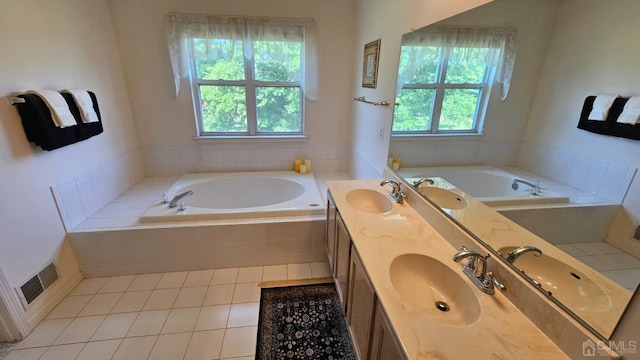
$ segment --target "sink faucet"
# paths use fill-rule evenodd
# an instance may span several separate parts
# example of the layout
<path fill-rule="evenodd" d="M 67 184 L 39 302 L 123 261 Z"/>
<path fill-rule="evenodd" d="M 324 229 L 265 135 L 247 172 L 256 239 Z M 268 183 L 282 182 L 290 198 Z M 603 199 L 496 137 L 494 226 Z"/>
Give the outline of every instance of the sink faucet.
<path fill-rule="evenodd" d="M 417 180 L 413 182 L 413 185 L 416 187 L 420 187 L 418 186 L 425 182 L 426 182 L 431 185 L 434 185 L 434 181 L 431 179 L 426 178 L 422 178 L 422 179 Z"/>
<path fill-rule="evenodd" d="M 541 191 L 541 189 L 539 181 L 538 181 L 534 184 L 530 182 L 520 179 L 514 179 L 514 181 L 512 184 L 512 189 L 517 190 L 519 187 L 518 183 L 521 183 L 530 187 L 530 191 L 531 195 L 539 195 Z"/>
<path fill-rule="evenodd" d="M 185 192 L 175 196 L 169 203 L 169 208 L 175 208 L 178 204 L 179 201 L 183 198 L 189 195 L 193 195 L 194 193 L 193 191 L 189 190 Z"/>
<path fill-rule="evenodd" d="M 506 289 L 504 285 L 499 281 L 497 280 L 492 272 L 487 272 L 487 264 L 486 259 L 490 257 L 490 254 L 483 255 L 479 252 L 470 250 L 463 246 L 459 249 L 462 250 L 453 256 L 454 262 L 459 262 L 467 258 L 472 258 L 463 265 L 462 270 L 479 289 L 485 293 L 492 295 L 495 293 L 495 286 L 502 290 Z M 478 260 L 481 264 L 481 268 L 479 274 L 477 271 L 477 264 Z"/>
<path fill-rule="evenodd" d="M 511 263 L 515 263 L 514 262 L 517 258 L 525 253 L 530 252 L 534 252 L 538 257 L 542 255 L 542 251 L 538 248 L 533 246 L 521 246 L 512 250 L 507 253 L 507 261 Z"/>
<path fill-rule="evenodd" d="M 392 190 L 390 194 L 390 197 L 397 203 L 402 204 L 406 196 L 401 190 L 399 183 L 395 181 L 387 179 L 388 180 L 383 180 L 380 184 L 380 186 L 385 186 L 383 185 L 389 184 L 392 186 Z"/>

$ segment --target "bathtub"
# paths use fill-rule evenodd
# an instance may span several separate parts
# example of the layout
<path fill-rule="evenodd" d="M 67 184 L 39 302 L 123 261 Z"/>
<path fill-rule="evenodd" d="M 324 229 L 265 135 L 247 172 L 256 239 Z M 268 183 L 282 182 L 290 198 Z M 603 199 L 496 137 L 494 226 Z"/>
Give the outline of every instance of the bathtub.
<path fill-rule="evenodd" d="M 140 222 L 182 221 L 285 216 L 318 215 L 324 214 L 324 207 L 314 178 L 312 174 L 303 175 L 293 172 L 244 172 L 234 173 L 185 174 L 181 177 L 164 192 L 169 200 L 187 191 L 193 191 L 193 195 L 182 198 L 185 204 L 185 211 L 178 211 L 179 207 L 171 208 L 166 204 L 156 203 L 147 209 L 141 217 Z"/>
<path fill-rule="evenodd" d="M 554 203 L 568 203 L 570 198 L 546 189 L 544 181 L 540 183 L 541 190 L 538 195 L 531 195 L 528 186 L 521 184 L 516 191 L 511 187 L 515 179 L 520 179 L 535 183 L 534 179 L 528 179 L 491 166 L 458 166 L 456 167 L 434 167 L 401 169 L 400 174 L 411 182 L 420 178 L 440 177 L 464 192 L 490 206 L 497 206 Z"/>

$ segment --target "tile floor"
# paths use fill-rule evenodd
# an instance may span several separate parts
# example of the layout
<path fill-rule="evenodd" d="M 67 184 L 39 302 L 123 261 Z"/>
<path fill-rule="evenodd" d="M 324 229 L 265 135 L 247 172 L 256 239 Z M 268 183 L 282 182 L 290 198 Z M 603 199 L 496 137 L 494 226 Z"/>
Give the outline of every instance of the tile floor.
<path fill-rule="evenodd" d="M 626 253 L 619 249 L 604 242 L 592 242 L 588 243 L 579 243 L 555 245 L 560 249 L 573 256 L 587 265 L 633 292 L 638 285 L 640 280 L 640 259 Z"/>
<path fill-rule="evenodd" d="M 2 360 L 45 360 L 160 359 L 225 359 L 246 360 L 254 358 L 256 343 L 260 294 L 259 281 L 290 280 L 331 276 L 329 265 L 325 262 L 268 266 L 192 271 L 85 279 L 37 326 L 31 334 L 13 348 Z"/>

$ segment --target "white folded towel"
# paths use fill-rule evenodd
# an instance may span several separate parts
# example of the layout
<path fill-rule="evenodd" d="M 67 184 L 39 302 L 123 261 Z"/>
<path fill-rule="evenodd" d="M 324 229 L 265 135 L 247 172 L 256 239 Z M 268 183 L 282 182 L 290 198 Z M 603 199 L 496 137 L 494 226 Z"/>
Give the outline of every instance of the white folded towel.
<path fill-rule="evenodd" d="M 26 93 L 39 95 L 47 105 L 49 107 L 55 126 L 62 128 L 69 127 L 77 125 L 75 118 L 71 113 L 67 103 L 64 99 L 61 94 L 56 91 L 50 90 L 31 90 Z"/>
<path fill-rule="evenodd" d="M 70 93 L 73 97 L 79 109 L 83 123 L 99 122 L 99 119 L 93 107 L 93 103 L 91 98 L 89 94 L 86 90 L 76 89 L 66 89 L 61 92 L 66 93 Z"/>
<path fill-rule="evenodd" d="M 592 111 L 590 113 L 588 117 L 589 120 L 593 120 L 602 121 L 606 120 L 607 116 L 608 116 L 609 110 L 612 105 L 614 100 L 620 96 L 618 95 L 597 95 L 593 105 Z"/>
<path fill-rule="evenodd" d="M 624 108 L 620 116 L 618 117 L 617 122 L 620 123 L 634 124 L 640 123 L 640 96 L 634 96 L 629 98 L 629 100 L 625 103 Z"/>

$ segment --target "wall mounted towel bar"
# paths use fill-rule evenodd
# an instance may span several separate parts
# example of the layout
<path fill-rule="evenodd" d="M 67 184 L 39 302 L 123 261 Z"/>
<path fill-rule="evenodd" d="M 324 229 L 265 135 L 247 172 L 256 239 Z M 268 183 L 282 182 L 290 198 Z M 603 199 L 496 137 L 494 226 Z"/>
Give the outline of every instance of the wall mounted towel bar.
<path fill-rule="evenodd" d="M 12 106 L 13 105 L 20 103 L 25 103 L 25 99 L 17 97 L 11 96 L 7 98 Z"/>
<path fill-rule="evenodd" d="M 361 97 L 354 97 L 353 100 L 356 101 L 362 102 L 373 105 L 378 106 L 383 106 L 388 107 L 391 105 L 390 101 L 387 100 L 375 102 L 366 100 L 364 96 L 359 96 Z"/>

